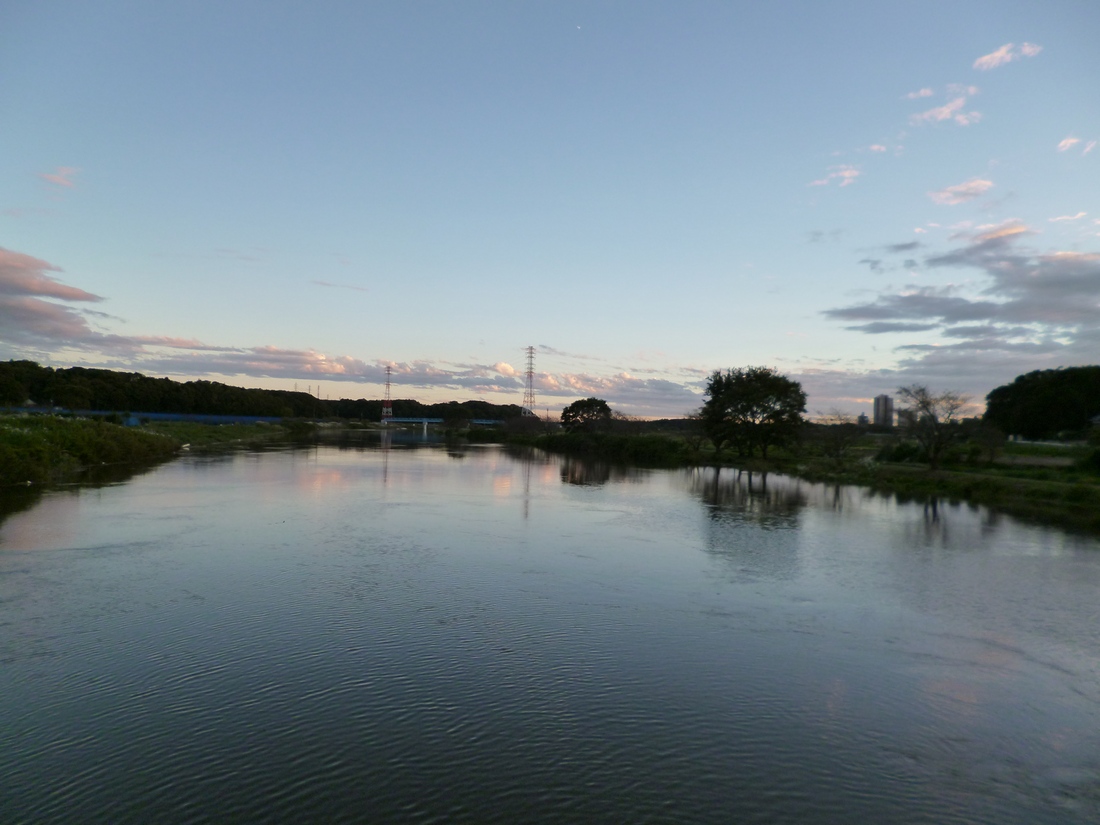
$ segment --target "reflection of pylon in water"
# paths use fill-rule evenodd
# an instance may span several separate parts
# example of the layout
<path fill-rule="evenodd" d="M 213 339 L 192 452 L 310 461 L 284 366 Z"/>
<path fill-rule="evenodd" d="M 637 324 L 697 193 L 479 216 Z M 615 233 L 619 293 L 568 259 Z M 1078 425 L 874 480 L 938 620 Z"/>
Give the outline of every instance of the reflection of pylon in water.
<path fill-rule="evenodd" d="M 534 412 L 535 401 L 533 384 L 534 376 L 534 364 L 535 346 L 528 346 L 526 349 L 526 363 L 525 390 L 522 405 L 524 416 L 533 416 L 537 413 Z"/>
<path fill-rule="evenodd" d="M 386 366 L 386 377 L 385 394 L 383 402 L 381 424 L 387 424 L 391 420 L 393 416 L 391 394 L 391 382 L 392 366 Z"/>

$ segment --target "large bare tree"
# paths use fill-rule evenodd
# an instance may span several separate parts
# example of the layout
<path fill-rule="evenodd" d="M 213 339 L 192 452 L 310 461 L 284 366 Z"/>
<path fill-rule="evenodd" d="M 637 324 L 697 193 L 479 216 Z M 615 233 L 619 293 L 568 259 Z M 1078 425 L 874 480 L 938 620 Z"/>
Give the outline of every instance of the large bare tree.
<path fill-rule="evenodd" d="M 969 402 L 968 397 L 954 391 L 933 392 L 925 385 L 915 384 L 899 388 L 898 393 L 903 406 L 898 415 L 905 423 L 905 429 L 923 448 L 932 469 L 937 469 L 949 446 L 962 435 L 961 418 Z"/>

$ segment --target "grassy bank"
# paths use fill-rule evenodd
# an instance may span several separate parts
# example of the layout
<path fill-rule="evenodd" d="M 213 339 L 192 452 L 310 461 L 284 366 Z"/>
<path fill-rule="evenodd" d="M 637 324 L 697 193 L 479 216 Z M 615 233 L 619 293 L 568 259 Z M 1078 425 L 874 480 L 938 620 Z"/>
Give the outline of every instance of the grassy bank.
<path fill-rule="evenodd" d="M 937 499 L 981 505 L 1027 520 L 1090 533 L 1100 533 L 1100 478 L 1068 468 L 1062 472 L 1041 468 L 1032 470 L 971 467 L 944 469 L 933 471 L 922 465 L 875 463 L 839 467 L 790 459 L 769 462 L 769 469 L 817 482 L 856 485 L 896 495 L 902 500 L 928 501 Z"/>
<path fill-rule="evenodd" d="M 562 453 L 615 464 L 623 464 L 641 467 L 676 467 L 689 463 L 687 448 L 683 441 L 661 435 L 624 435 L 605 433 L 564 433 L 542 434 L 529 439 L 528 443 L 549 452 Z"/>
<path fill-rule="evenodd" d="M 139 427 L 126 427 L 102 420 L 45 416 L 0 416 L 0 487 L 30 483 L 37 485 L 78 479 L 92 469 L 110 465 L 144 465 L 173 457 L 184 444 L 199 448 L 238 443 L 250 443 L 307 434 L 313 430 L 308 424 L 297 429 L 283 425 L 257 424 L 210 425 L 188 422 L 158 422 Z"/>
<path fill-rule="evenodd" d="M 304 437 L 311 435 L 315 429 L 312 424 L 291 422 L 278 424 L 257 423 L 253 424 L 222 424 L 216 425 L 192 422 L 148 422 L 139 429 L 144 432 L 168 437 L 173 439 L 181 445 L 189 445 L 193 448 L 219 446 L 236 443 L 251 443 L 283 438 Z"/>
<path fill-rule="evenodd" d="M 1085 451 L 1026 445 L 1009 447 L 999 463 L 966 463 L 935 471 L 916 463 L 888 463 L 871 460 L 878 447 L 872 442 L 852 450 L 843 460 L 825 458 L 813 444 L 803 444 L 794 450 L 776 450 L 769 460 L 739 458 L 731 455 L 715 456 L 711 450 L 694 450 L 679 437 L 659 435 L 619 435 L 592 433 L 561 433 L 507 439 L 527 443 L 548 451 L 611 463 L 645 467 L 712 466 L 716 464 L 754 471 L 773 471 L 820 483 L 857 485 L 896 495 L 903 500 L 929 501 L 935 498 L 979 504 L 1023 519 L 1091 533 L 1100 533 L 1100 474 L 1081 463 Z M 1059 465 L 1019 463 L 1022 457 L 1072 455 L 1074 462 Z"/>
<path fill-rule="evenodd" d="M 177 452 L 180 442 L 168 436 L 95 420 L 61 418 L 50 416 L 0 416 L 0 486 L 30 483 L 41 484 L 64 480 L 77 476 L 85 469 L 107 464 L 150 463 L 170 457 Z"/>

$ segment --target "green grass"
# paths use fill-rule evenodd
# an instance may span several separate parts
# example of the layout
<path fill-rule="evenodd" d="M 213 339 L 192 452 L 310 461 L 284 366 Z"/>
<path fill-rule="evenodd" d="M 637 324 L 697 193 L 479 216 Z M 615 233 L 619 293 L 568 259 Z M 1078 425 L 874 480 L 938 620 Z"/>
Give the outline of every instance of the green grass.
<path fill-rule="evenodd" d="M 31 483 L 40 484 L 63 480 L 91 467 L 124 463 L 148 463 L 167 458 L 177 453 L 179 441 L 164 435 L 144 432 L 100 421 L 49 416 L 0 416 L 0 486 Z"/>
<path fill-rule="evenodd" d="M 551 452 L 562 453 L 595 459 L 615 464 L 624 464 L 642 467 L 672 467 L 681 466 L 689 462 L 686 446 L 682 440 L 670 438 L 662 435 L 625 435 L 577 432 L 538 435 L 531 442 L 534 446 Z"/>
<path fill-rule="evenodd" d="M 856 443 L 842 460 L 826 458 L 812 442 L 770 452 L 768 460 L 738 457 L 729 451 L 716 458 L 710 446 L 694 452 L 682 438 L 665 436 L 627 436 L 577 433 L 538 436 L 526 442 L 547 450 L 614 463 L 661 467 L 691 464 L 732 466 L 744 470 L 781 472 L 811 481 L 862 486 L 910 500 L 927 501 L 935 498 L 979 504 L 1031 521 L 1092 533 L 1100 533 L 1100 474 L 1081 466 L 1059 467 L 990 465 L 982 462 L 958 464 L 933 472 L 926 465 L 878 463 L 872 460 L 883 439 L 864 439 Z M 1044 445 L 1016 445 L 1009 455 L 1084 455 L 1082 448 L 1072 451 Z"/>
<path fill-rule="evenodd" d="M 307 424 L 303 432 L 298 432 L 294 425 L 272 424 L 207 424 L 182 421 L 184 422 L 150 422 L 141 426 L 140 430 L 147 433 L 170 437 L 182 444 L 188 444 L 194 447 L 216 446 L 241 442 L 246 443 L 289 437 L 313 431 Z"/>
<path fill-rule="evenodd" d="M 185 444 L 200 448 L 243 443 L 251 443 L 303 434 L 292 425 L 248 424 L 211 425 L 188 422 L 158 422 L 139 427 L 125 427 L 102 420 L 49 416 L 14 416 L 0 416 L 0 487 L 23 484 L 45 484 L 87 477 L 92 469 L 110 465 L 143 465 L 171 458 Z"/>
<path fill-rule="evenodd" d="M 1039 444 L 1015 442 L 1005 442 L 1002 453 L 1006 456 L 1063 458 L 1070 457 L 1079 457 L 1085 454 L 1088 449 L 1084 444 Z"/>

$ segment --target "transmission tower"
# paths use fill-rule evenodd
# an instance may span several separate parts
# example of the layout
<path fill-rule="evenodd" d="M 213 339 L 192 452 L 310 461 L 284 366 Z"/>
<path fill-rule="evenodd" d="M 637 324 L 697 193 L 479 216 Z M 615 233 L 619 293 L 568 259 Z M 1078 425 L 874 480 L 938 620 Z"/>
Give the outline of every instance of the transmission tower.
<path fill-rule="evenodd" d="M 534 366 L 535 346 L 528 346 L 526 349 L 526 361 L 525 390 L 522 405 L 523 411 L 523 415 L 531 416 L 535 415 L 534 409 L 535 405 L 534 386 Z"/>
<path fill-rule="evenodd" d="M 388 424 L 393 416 L 391 394 L 391 382 L 392 366 L 386 366 L 386 377 L 385 394 L 383 402 L 381 424 Z"/>

